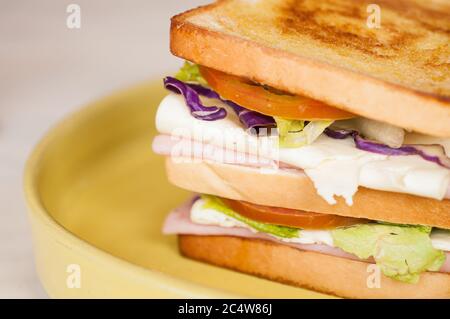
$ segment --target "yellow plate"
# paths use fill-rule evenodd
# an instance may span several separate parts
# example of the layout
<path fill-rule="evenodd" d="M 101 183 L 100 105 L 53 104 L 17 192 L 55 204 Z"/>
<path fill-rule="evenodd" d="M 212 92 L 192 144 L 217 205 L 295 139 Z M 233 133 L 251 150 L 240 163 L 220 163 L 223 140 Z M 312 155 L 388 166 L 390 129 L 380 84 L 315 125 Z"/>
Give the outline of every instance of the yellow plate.
<path fill-rule="evenodd" d="M 155 108 L 165 93 L 160 81 L 145 84 L 102 100 L 78 112 L 55 127 L 37 146 L 27 164 L 25 176 L 25 189 L 33 235 L 37 270 L 45 289 L 51 297 L 113 297 L 154 297 L 161 298 L 230 297 L 317 298 L 325 295 L 284 285 L 185 259 L 178 254 L 176 236 L 163 236 L 160 231 L 164 218 L 169 211 L 187 198 L 189 194 L 168 184 L 165 175 L 162 158 L 153 154 L 150 147 L 152 138 L 156 133 L 154 127 Z"/>

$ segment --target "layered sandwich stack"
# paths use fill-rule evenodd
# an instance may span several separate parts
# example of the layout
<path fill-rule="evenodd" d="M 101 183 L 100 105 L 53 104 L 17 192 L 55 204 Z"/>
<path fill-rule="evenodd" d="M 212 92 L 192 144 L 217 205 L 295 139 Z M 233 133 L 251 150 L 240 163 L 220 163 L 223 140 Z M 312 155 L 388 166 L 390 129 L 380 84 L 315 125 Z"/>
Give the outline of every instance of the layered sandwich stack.
<path fill-rule="evenodd" d="M 178 235 L 180 252 L 187 257 L 276 281 L 349 298 L 393 297 L 450 298 L 450 116 L 450 6 L 439 1 L 377 1 L 381 24 L 375 27 L 368 22 L 370 1 L 223 0 L 179 15 L 171 20 L 171 52 L 187 61 L 178 73 L 163 80 L 168 93 L 157 110 L 156 125 L 160 134 L 153 142 L 154 151 L 167 157 L 166 166 L 169 179 L 173 184 L 197 193 L 193 199 L 169 215 L 164 226 L 165 233 Z"/>

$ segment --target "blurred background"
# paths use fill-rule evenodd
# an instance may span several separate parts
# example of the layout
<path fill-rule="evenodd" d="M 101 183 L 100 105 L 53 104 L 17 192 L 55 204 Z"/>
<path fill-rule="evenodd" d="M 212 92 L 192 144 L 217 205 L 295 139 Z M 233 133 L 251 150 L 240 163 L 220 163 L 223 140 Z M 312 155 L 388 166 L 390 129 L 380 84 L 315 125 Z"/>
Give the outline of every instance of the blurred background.
<path fill-rule="evenodd" d="M 22 187 L 23 170 L 27 156 L 45 132 L 59 120 L 91 101 L 123 88 L 145 80 L 157 78 L 175 70 L 182 62 L 169 54 L 169 19 L 173 15 L 193 7 L 211 2 L 210 0 L 74 0 L 70 1 L 56 0 L 0 0 L 1 7 L 0 16 L 0 158 L 0 298 L 46 298 L 45 294 L 37 278 L 34 265 L 30 233 Z M 70 4 L 77 4 L 81 10 L 81 29 L 69 29 L 65 23 L 69 15 L 66 11 Z"/>

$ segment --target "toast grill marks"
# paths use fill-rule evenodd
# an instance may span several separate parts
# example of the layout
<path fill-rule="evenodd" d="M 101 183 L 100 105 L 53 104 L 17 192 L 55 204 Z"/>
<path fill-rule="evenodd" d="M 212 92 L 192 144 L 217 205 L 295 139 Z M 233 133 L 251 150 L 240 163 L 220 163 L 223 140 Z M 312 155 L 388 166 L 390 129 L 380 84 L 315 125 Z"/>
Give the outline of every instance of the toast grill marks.
<path fill-rule="evenodd" d="M 411 53 L 407 58 L 411 64 L 417 64 L 419 68 L 437 82 L 449 80 L 450 64 L 447 60 L 450 53 L 450 46 L 449 41 L 443 42 L 450 34 L 449 16 L 442 12 L 424 8 L 412 2 L 408 3 L 404 1 L 377 1 L 376 3 L 381 6 L 382 14 L 382 25 L 383 33 L 370 29 L 366 26 L 367 16 L 366 8 L 372 1 L 341 1 L 323 2 L 323 7 L 311 6 L 311 1 L 299 0 L 292 0 L 286 4 L 280 7 L 280 15 L 278 19 L 278 25 L 284 34 L 304 34 L 313 39 L 327 45 L 337 45 L 346 49 L 356 50 L 364 54 L 370 55 L 380 59 L 395 59 L 399 54 L 405 54 L 410 47 L 419 47 L 421 42 L 430 41 L 427 37 L 433 34 L 438 37 L 442 37 L 442 43 L 438 42 L 429 50 L 427 55 Z M 383 12 L 385 8 L 394 11 L 404 17 L 398 21 L 383 22 Z M 437 87 L 437 94 L 448 95 L 448 90 Z M 414 22 L 410 29 L 401 27 L 409 23 L 412 19 Z M 431 24 L 434 18 L 437 25 Z M 421 28 L 423 32 L 415 32 Z"/>
<path fill-rule="evenodd" d="M 280 7 L 280 14 L 277 20 L 277 24 L 281 30 L 283 35 L 306 35 L 310 38 L 326 45 L 334 46 L 337 45 L 346 49 L 351 49 L 356 50 L 364 54 L 372 55 L 378 58 L 391 58 L 395 56 L 395 51 L 400 50 L 407 44 L 411 44 L 419 36 L 410 32 L 398 32 L 391 23 L 389 30 L 390 34 L 384 41 L 377 38 L 376 33 L 366 26 L 367 15 L 364 4 L 359 3 L 357 6 L 345 2 L 324 3 L 323 7 L 308 6 L 308 1 L 300 0 L 293 0 L 288 3 Z"/>
<path fill-rule="evenodd" d="M 189 18 L 191 22 L 231 34 L 243 36 L 248 39 L 310 58 L 329 63 L 349 69 L 433 95 L 442 101 L 450 101 L 450 6 L 438 5 L 434 2 L 400 1 L 377 1 L 381 8 L 381 29 L 370 29 L 365 25 L 368 15 L 366 11 L 367 5 L 373 2 L 365 0 L 352 1 L 348 0 L 269 0 L 255 1 L 230 0 L 220 2 L 217 6 L 201 15 Z"/>

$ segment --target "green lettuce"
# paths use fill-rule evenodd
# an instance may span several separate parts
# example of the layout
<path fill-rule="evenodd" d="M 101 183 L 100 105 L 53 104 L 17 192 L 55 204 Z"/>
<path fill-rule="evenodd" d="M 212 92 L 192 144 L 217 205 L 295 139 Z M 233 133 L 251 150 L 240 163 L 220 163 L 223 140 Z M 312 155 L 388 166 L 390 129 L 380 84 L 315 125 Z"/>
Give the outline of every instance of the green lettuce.
<path fill-rule="evenodd" d="M 445 261 L 445 256 L 444 252 L 433 248 L 430 237 L 431 227 L 388 224 L 376 224 L 367 224 L 335 229 L 331 232 L 335 246 L 355 255 L 362 259 L 367 259 L 372 256 L 384 275 L 397 280 L 409 283 L 417 283 L 419 280 L 420 273 L 427 271 L 438 271 Z"/>
<path fill-rule="evenodd" d="M 208 84 L 206 80 L 202 77 L 200 72 L 199 67 L 197 64 L 193 64 L 187 61 L 186 60 L 183 66 L 176 75 L 175 78 L 181 81 L 186 82 L 196 82 L 203 85 L 207 86 Z"/>
<path fill-rule="evenodd" d="M 220 212 L 234 219 L 246 224 L 252 228 L 260 232 L 267 233 L 283 238 L 294 238 L 299 236 L 299 229 L 295 228 L 264 223 L 252 220 L 245 217 L 237 213 L 233 210 L 228 207 L 218 198 L 214 196 L 206 195 L 202 195 L 202 199 L 205 201 L 203 207 L 205 209 L 212 209 Z"/>
<path fill-rule="evenodd" d="M 292 148 L 299 147 L 312 144 L 333 122 L 328 120 L 318 121 L 314 121 L 308 122 L 300 120 L 293 120 L 285 119 L 278 117 L 274 117 L 276 122 L 279 136 L 280 147 L 288 148 Z"/>

